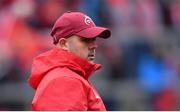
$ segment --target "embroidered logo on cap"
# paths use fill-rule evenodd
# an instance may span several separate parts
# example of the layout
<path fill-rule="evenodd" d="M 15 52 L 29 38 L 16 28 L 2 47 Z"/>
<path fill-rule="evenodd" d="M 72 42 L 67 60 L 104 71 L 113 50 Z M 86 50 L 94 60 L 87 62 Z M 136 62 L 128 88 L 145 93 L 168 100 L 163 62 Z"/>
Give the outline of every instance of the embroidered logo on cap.
<path fill-rule="evenodd" d="M 89 25 L 92 21 L 92 19 L 90 17 L 86 16 L 85 17 L 84 21 L 86 25 Z"/>

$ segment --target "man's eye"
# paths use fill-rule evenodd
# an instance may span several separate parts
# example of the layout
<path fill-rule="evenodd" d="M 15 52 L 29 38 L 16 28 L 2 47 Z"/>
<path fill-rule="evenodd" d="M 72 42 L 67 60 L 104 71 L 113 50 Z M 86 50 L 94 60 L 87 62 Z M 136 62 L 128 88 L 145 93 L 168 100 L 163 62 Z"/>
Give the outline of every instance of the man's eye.
<path fill-rule="evenodd" d="M 95 38 L 91 39 L 86 38 L 82 38 L 81 41 L 88 43 L 96 41 L 95 40 Z"/>
<path fill-rule="evenodd" d="M 81 41 L 86 42 L 87 42 L 87 43 L 91 41 L 90 39 L 84 39 Z"/>

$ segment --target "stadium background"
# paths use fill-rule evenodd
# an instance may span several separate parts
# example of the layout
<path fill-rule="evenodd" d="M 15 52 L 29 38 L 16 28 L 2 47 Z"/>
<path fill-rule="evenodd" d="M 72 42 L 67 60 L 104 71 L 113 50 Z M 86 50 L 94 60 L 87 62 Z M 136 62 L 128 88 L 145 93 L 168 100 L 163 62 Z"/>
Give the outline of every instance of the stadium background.
<path fill-rule="evenodd" d="M 97 25 L 109 27 L 112 31 L 112 37 L 108 40 L 104 40 L 99 42 L 101 45 L 98 49 L 96 61 L 104 65 L 101 71 L 96 72 L 92 77 L 91 80 L 96 87 L 103 99 L 108 110 L 180 110 L 180 28 L 180 0 L 1 0 L 0 3 L 0 65 L 0 110 L 30 110 L 31 102 L 34 92 L 27 84 L 27 80 L 30 73 L 31 64 L 34 57 L 43 52 L 52 48 L 52 39 L 49 34 L 53 23 L 62 13 L 69 10 L 78 11 L 83 11 L 93 19 Z"/>

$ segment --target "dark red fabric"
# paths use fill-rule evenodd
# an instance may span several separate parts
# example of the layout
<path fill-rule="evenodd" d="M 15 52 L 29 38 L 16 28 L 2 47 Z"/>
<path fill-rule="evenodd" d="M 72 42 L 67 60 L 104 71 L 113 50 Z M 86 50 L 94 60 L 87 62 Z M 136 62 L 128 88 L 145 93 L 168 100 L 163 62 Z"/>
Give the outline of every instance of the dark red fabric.
<path fill-rule="evenodd" d="M 30 76 L 28 81 L 32 88 L 34 88 L 36 91 L 34 98 L 32 102 L 32 110 L 105 110 L 105 107 L 102 100 L 96 91 L 88 80 L 91 74 L 92 74 L 98 69 L 101 67 L 99 64 L 94 64 L 87 61 L 78 57 L 71 53 L 63 50 L 59 48 L 55 48 L 51 50 L 36 57 L 33 63 L 32 68 L 32 72 Z"/>

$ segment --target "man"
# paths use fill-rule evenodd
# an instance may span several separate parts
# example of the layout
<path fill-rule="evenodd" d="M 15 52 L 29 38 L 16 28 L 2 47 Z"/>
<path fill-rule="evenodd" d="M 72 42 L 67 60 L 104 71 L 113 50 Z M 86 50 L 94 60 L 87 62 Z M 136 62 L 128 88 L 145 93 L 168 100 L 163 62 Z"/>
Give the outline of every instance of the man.
<path fill-rule="evenodd" d="M 110 37 L 110 31 L 106 28 L 101 27 L 97 27 L 91 19 L 91 18 L 84 14 L 80 12 L 66 12 L 56 21 L 53 27 L 51 34 L 53 38 L 56 48 L 55 48 L 36 57 L 33 63 L 32 68 L 32 72 L 30 77 L 28 81 L 32 88 L 34 88 L 36 91 L 34 98 L 32 102 L 32 110 L 79 110 L 83 111 L 90 110 L 106 110 L 102 100 L 96 91 L 88 80 L 91 75 L 102 66 L 98 65 L 100 64 L 95 64 L 93 61 L 95 57 L 95 51 L 97 47 L 96 42 L 96 37 L 106 38 Z"/>

